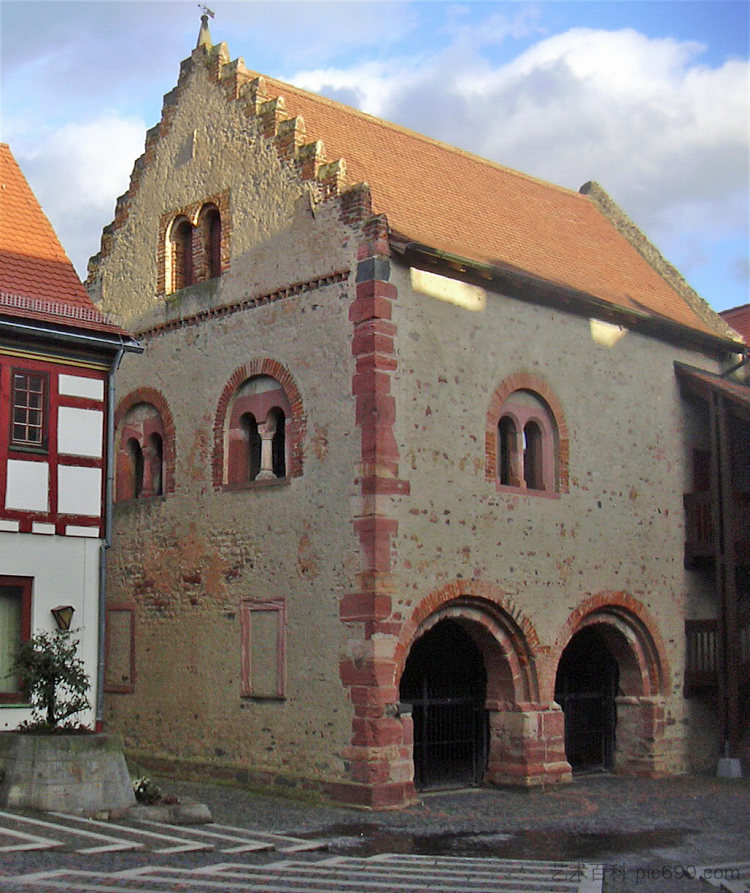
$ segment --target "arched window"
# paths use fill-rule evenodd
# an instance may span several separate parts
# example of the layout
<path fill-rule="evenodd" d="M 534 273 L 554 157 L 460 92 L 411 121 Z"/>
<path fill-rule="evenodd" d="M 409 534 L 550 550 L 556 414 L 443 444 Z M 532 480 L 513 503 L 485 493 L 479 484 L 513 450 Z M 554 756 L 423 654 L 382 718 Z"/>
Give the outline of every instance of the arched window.
<path fill-rule="evenodd" d="M 115 497 L 117 501 L 145 498 L 162 495 L 164 491 L 164 427 L 160 413 L 154 406 L 146 403 L 137 403 L 128 410 L 118 426 L 118 436 L 116 441 L 119 445 L 116 455 Z"/>
<path fill-rule="evenodd" d="M 193 226 L 186 218 L 180 217 L 175 220 L 172 226 L 170 237 L 171 267 L 171 291 L 175 291 L 193 284 L 195 280 L 195 272 L 193 250 Z"/>
<path fill-rule="evenodd" d="M 232 397 L 228 419 L 227 441 L 228 445 L 227 468 L 227 483 L 236 484 L 285 478 L 287 466 L 286 445 L 286 421 L 289 410 L 289 402 L 283 387 L 276 379 L 265 375 L 257 375 L 243 382 Z"/>
<path fill-rule="evenodd" d="M 520 389 L 511 393 L 502 405 L 500 417 L 497 423 L 497 481 L 500 485 L 530 491 L 553 493 L 559 490 L 559 471 L 558 467 L 559 439 L 556 421 L 548 405 L 540 395 L 530 390 Z"/>
<path fill-rule="evenodd" d="M 302 398 L 293 377 L 285 367 L 274 359 L 261 356 L 236 369 L 227 382 L 219 399 L 214 425 L 213 477 L 214 487 L 244 487 L 267 482 L 288 481 L 303 474 L 306 421 Z"/>
<path fill-rule="evenodd" d="M 518 482 L 517 473 L 514 466 L 517 449 L 517 433 L 515 421 L 511 416 L 506 415 L 499 420 L 498 427 L 498 472 L 499 482 L 503 485 L 511 486 Z"/>
<path fill-rule="evenodd" d="M 152 432 L 148 439 L 148 460 L 150 465 L 151 477 L 151 488 L 153 495 L 163 495 L 163 439 L 160 433 L 156 432 Z"/>
<path fill-rule="evenodd" d="M 205 279 L 220 277 L 222 270 L 222 230 L 221 217 L 218 209 L 212 205 L 206 205 L 201 213 L 201 224 L 205 272 Z"/>
<path fill-rule="evenodd" d="M 545 458 L 545 447 L 542 429 L 539 422 L 531 420 L 525 425 L 523 431 L 523 457 L 524 479 L 526 488 L 532 490 L 545 490 L 544 462 Z"/>
<path fill-rule="evenodd" d="M 137 439 L 133 437 L 128 439 L 126 447 L 127 465 L 127 474 L 121 478 L 121 485 L 122 495 L 118 494 L 121 498 L 126 499 L 139 498 L 143 489 L 143 475 L 144 469 L 142 449 Z"/>
<path fill-rule="evenodd" d="M 233 475 L 231 482 L 235 483 L 250 480 L 255 480 L 261 469 L 261 439 L 256 418 L 252 413 L 246 413 L 240 417 L 240 427 L 246 443 L 240 448 L 247 464 L 243 463 L 233 470 Z"/>

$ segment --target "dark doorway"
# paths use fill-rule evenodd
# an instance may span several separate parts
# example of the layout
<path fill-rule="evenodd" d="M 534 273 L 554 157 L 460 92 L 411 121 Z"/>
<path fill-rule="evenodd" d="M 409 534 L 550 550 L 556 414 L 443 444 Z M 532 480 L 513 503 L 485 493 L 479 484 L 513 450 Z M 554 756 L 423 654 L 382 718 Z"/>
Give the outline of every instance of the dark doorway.
<path fill-rule="evenodd" d="M 565 742 L 566 758 L 575 772 L 611 769 L 614 761 L 616 716 L 615 699 L 618 687 L 618 665 L 602 635 L 595 627 L 589 627 L 576 634 L 564 650 L 559 663 L 556 677 L 555 698 L 565 714 Z"/>
<path fill-rule="evenodd" d="M 400 684 L 400 701 L 412 705 L 414 725 L 414 750 L 415 784 L 419 789 L 471 785 L 480 783 L 487 761 L 488 722 L 486 707 L 486 673 L 481 653 L 467 633 L 454 620 L 442 620 L 415 642 L 411 649 Z"/>

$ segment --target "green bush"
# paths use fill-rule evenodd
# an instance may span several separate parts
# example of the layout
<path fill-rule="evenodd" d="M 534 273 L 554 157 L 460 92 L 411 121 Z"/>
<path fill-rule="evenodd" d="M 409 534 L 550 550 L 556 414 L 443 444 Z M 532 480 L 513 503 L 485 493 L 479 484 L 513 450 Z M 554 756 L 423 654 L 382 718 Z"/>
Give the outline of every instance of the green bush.
<path fill-rule="evenodd" d="M 90 704 L 87 694 L 90 687 L 90 682 L 78 653 L 78 641 L 72 638 L 71 631 L 57 630 L 51 633 L 39 633 L 20 645 L 14 659 L 13 671 L 18 675 L 30 700 L 36 728 L 54 731 L 66 718 L 89 708 Z"/>

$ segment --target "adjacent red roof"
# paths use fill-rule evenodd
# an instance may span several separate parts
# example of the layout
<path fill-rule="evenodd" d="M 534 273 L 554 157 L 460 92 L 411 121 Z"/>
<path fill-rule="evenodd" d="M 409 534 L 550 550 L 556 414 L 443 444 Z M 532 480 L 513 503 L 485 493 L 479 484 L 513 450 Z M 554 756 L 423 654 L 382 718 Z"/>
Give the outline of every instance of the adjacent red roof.
<path fill-rule="evenodd" d="M 120 328 L 110 323 L 93 304 L 7 144 L 0 143 L 0 314 L 81 329 L 124 334 Z"/>
<path fill-rule="evenodd" d="M 704 396 L 711 391 L 718 393 L 730 401 L 737 410 L 750 417 L 750 386 L 738 381 L 723 378 L 719 375 L 685 364 L 677 362 L 673 365 L 679 377 L 684 382 L 695 392 Z"/>
<path fill-rule="evenodd" d="M 725 321 L 736 331 L 741 335 L 745 343 L 750 345 L 750 304 L 746 304 L 738 307 L 723 311 L 720 314 Z"/>

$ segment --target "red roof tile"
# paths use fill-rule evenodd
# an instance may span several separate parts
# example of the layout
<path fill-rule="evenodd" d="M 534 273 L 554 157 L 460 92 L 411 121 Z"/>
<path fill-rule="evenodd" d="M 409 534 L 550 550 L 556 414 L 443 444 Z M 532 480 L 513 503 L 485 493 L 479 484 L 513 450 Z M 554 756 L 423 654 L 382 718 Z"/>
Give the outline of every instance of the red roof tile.
<path fill-rule="evenodd" d="M 727 323 L 742 336 L 745 344 L 750 345 L 750 303 L 721 312 L 720 314 L 725 321 Z"/>
<path fill-rule="evenodd" d="M 713 391 L 725 397 L 737 408 L 741 410 L 746 414 L 750 414 L 750 386 L 740 382 L 723 378 L 719 375 L 678 362 L 674 366 L 679 377 L 697 393 L 705 395 L 709 391 Z"/>
<path fill-rule="evenodd" d="M 712 330 L 585 195 L 544 182 L 287 84 L 265 77 L 265 90 L 272 96 L 283 95 L 287 115 L 303 117 L 308 140 L 323 140 L 328 160 L 345 159 L 348 183 L 366 182 L 371 190 L 375 212 L 385 213 L 392 230 L 417 242 L 477 262 L 517 268 L 545 280 L 576 289 L 622 307 L 667 318 L 705 332 Z"/>
<path fill-rule="evenodd" d="M 94 306 L 7 144 L 0 143 L 0 314 L 66 325 L 70 327 L 123 334 L 122 330 L 110 323 Z"/>

